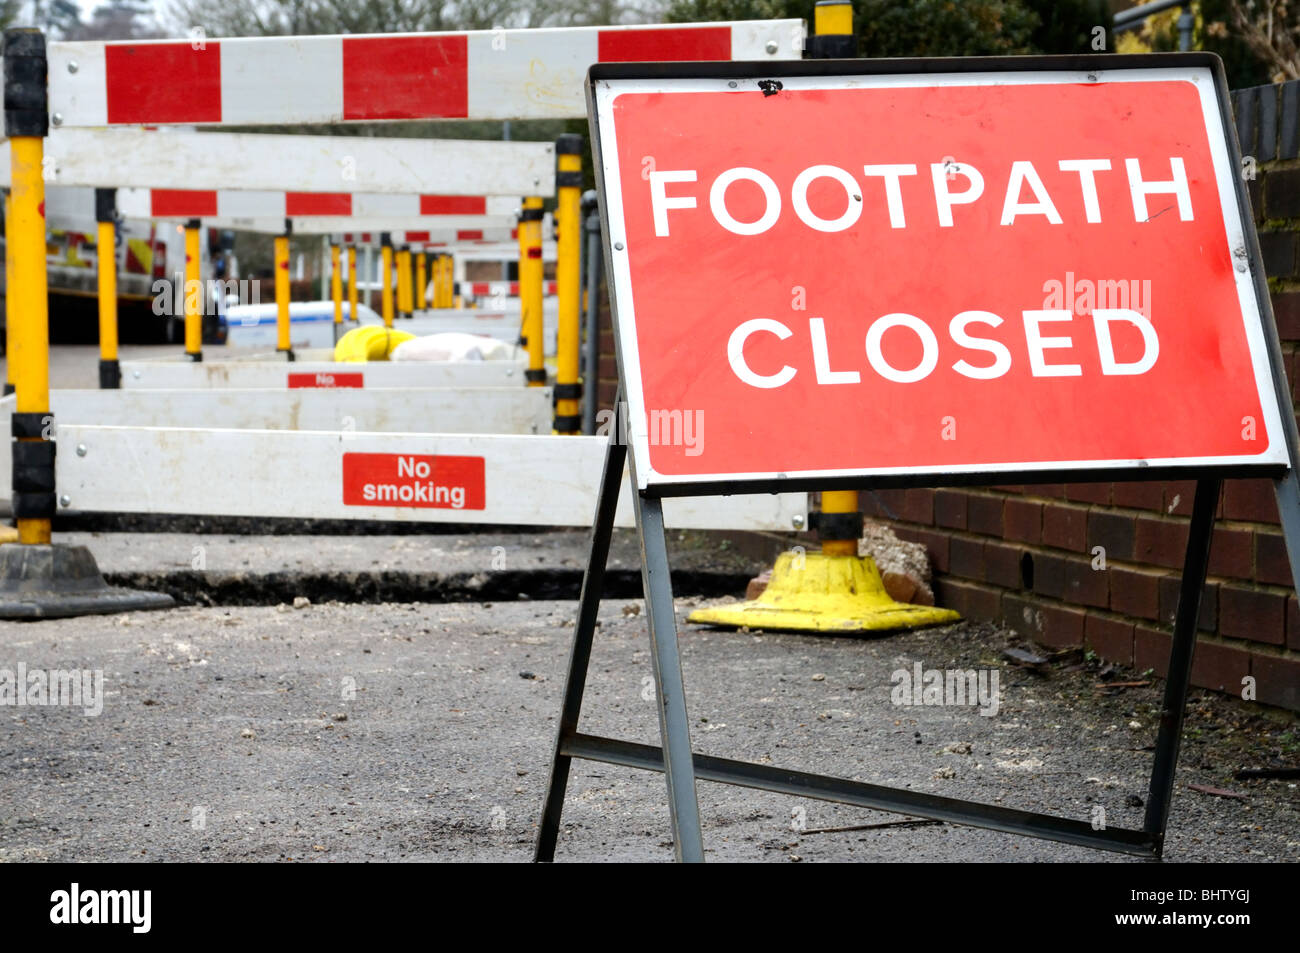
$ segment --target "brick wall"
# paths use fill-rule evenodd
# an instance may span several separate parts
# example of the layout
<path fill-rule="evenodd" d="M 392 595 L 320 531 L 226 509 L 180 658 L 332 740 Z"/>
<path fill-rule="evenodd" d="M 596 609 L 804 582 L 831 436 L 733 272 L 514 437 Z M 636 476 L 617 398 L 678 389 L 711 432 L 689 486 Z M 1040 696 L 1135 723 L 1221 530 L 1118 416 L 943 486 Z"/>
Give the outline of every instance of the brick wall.
<path fill-rule="evenodd" d="M 933 559 L 937 600 L 973 619 L 997 621 L 1049 647 L 1085 645 L 1105 659 L 1165 674 L 1195 484 L 1188 481 L 1165 483 L 1088 483 L 991 487 L 987 489 L 907 489 L 861 494 L 862 509 L 870 516 L 891 520 L 899 536 L 926 544 Z M 1255 677 L 1258 701 L 1300 711 L 1300 617 L 1270 481 L 1226 481 L 1219 503 L 1192 677 L 1194 685 L 1240 695 L 1244 675 Z M 1243 154 L 1255 158 L 1256 173 L 1249 187 L 1294 401 L 1300 365 L 1300 81 L 1233 92 L 1234 108 Z M 612 406 L 617 381 L 608 311 L 602 312 L 600 406 Z"/>
<path fill-rule="evenodd" d="M 597 370 L 598 386 L 598 408 L 612 408 L 617 393 L 618 379 L 615 351 L 608 297 L 602 280 L 599 302 L 599 365 Z"/>
<path fill-rule="evenodd" d="M 863 509 L 870 515 L 893 520 L 899 536 L 926 544 L 935 566 L 937 600 L 972 618 L 998 621 L 1046 646 L 1085 645 L 1107 660 L 1165 673 L 1195 483 L 1124 483 L 1006 486 L 986 489 L 910 489 L 863 493 Z M 1259 701 L 1300 710 L 1300 619 L 1269 481 L 1227 481 L 1219 504 L 1200 623 L 1201 631 L 1192 678 L 1200 686 L 1240 694 L 1243 676 L 1255 676 Z"/>

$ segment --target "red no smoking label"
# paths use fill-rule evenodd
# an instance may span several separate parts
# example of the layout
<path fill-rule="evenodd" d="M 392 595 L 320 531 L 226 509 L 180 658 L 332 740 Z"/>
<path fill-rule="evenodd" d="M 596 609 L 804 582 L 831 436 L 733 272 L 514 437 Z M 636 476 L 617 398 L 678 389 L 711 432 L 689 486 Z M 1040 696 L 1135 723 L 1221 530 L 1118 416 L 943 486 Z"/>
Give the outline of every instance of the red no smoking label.
<path fill-rule="evenodd" d="M 287 385 L 289 389 L 306 388 L 364 388 L 364 376 L 362 372 L 294 372 L 288 374 Z"/>
<path fill-rule="evenodd" d="M 636 451 L 644 483 L 803 474 L 1030 470 L 1177 464 L 1285 462 L 1285 446 L 1236 197 L 1238 170 L 1230 159 L 1210 69 L 1182 67 L 1164 70 L 916 76 L 793 77 L 763 82 L 692 79 L 610 79 L 597 82 L 596 96 L 618 311 Z"/>
<path fill-rule="evenodd" d="M 342 475 L 344 505 L 481 510 L 485 509 L 485 458 L 475 456 L 427 455 L 353 452 L 343 454 Z"/>

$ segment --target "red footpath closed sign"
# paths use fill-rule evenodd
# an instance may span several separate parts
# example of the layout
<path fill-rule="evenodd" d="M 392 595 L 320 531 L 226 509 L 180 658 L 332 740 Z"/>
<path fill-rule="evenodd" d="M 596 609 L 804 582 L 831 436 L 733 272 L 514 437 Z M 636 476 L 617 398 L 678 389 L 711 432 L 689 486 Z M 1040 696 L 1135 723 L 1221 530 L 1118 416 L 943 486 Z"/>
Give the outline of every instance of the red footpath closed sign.
<path fill-rule="evenodd" d="M 633 444 L 643 484 L 855 474 L 985 472 L 1286 462 L 1286 446 L 1237 198 L 1239 169 L 1230 155 L 1211 69 L 1183 66 L 1162 69 L 928 75 L 789 76 L 779 80 L 675 78 L 598 80 L 593 87 Z"/>
<path fill-rule="evenodd" d="M 426 455 L 344 452 L 342 467 L 343 501 L 345 505 L 481 510 L 485 508 L 485 459 L 477 456 Z"/>
<path fill-rule="evenodd" d="M 360 372 L 297 372 L 288 374 L 288 389 L 307 388 L 364 388 L 364 375 Z"/>

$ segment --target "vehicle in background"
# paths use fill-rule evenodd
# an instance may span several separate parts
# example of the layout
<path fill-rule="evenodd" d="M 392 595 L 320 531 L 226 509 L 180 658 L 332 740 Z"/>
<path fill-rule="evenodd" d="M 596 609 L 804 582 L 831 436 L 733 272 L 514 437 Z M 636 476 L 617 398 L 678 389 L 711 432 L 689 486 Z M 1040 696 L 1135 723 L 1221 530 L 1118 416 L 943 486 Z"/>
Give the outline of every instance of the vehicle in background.
<path fill-rule="evenodd" d="M 119 342 L 129 344 L 184 343 L 183 300 L 177 296 L 184 287 L 185 248 L 183 227 L 175 223 L 119 220 L 116 231 L 117 291 Z M 98 246 L 96 222 L 86 217 L 81 208 L 94 205 L 81 195 L 66 195 L 94 190 L 65 189 L 48 192 L 46 254 L 51 344 L 92 344 L 98 342 Z M 204 286 L 204 343 L 222 343 L 224 323 L 220 314 L 221 295 L 210 294 L 206 278 L 236 278 L 237 264 L 233 252 L 234 233 L 206 228 L 201 246 Z M 0 310 L 0 341 L 3 341 L 4 313 Z M 0 269 L 0 280 L 7 291 L 8 276 Z"/>
<path fill-rule="evenodd" d="M 276 349 L 278 339 L 277 320 L 277 307 L 274 302 L 257 304 L 240 304 L 227 298 L 223 305 L 223 311 L 227 344 L 233 347 Z M 290 339 L 292 348 L 332 348 L 335 342 L 334 309 L 332 300 L 290 302 Z M 362 324 L 380 324 L 383 320 L 374 310 L 363 304 L 358 304 L 358 315 Z M 339 333 L 344 333 L 357 325 L 351 324 L 348 302 L 343 302 L 344 322 Z"/>

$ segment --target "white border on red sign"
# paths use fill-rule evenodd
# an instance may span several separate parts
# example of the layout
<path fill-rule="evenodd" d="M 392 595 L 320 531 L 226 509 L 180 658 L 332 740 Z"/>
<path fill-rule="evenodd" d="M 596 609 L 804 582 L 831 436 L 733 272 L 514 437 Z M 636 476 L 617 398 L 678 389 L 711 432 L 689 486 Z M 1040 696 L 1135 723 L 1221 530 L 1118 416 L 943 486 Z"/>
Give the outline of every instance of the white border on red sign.
<path fill-rule="evenodd" d="M 657 473 L 650 466 L 648 426 L 637 346 L 635 308 L 624 222 L 617 134 L 611 108 L 619 96 L 632 94 L 760 91 L 758 82 L 769 77 L 758 73 L 752 78 L 672 78 L 599 81 L 594 90 L 604 177 L 604 190 L 620 336 L 625 398 L 628 402 L 629 438 L 639 487 L 784 479 L 908 474 L 999 473 L 1071 470 L 1120 470 L 1144 467 L 1289 466 L 1289 459 L 1251 270 L 1233 271 L 1268 440 L 1267 450 L 1259 454 L 1209 457 L 1057 461 L 949 466 L 864 468 L 674 475 Z M 780 76 L 786 90 L 1113 83 L 1126 82 L 1189 81 L 1198 89 L 1220 196 L 1229 250 L 1245 247 L 1245 235 L 1237 204 L 1235 177 L 1238 173 L 1230 159 L 1212 71 L 1204 66 L 1095 72 L 1059 70 L 949 74 L 890 74 L 826 76 Z"/>

